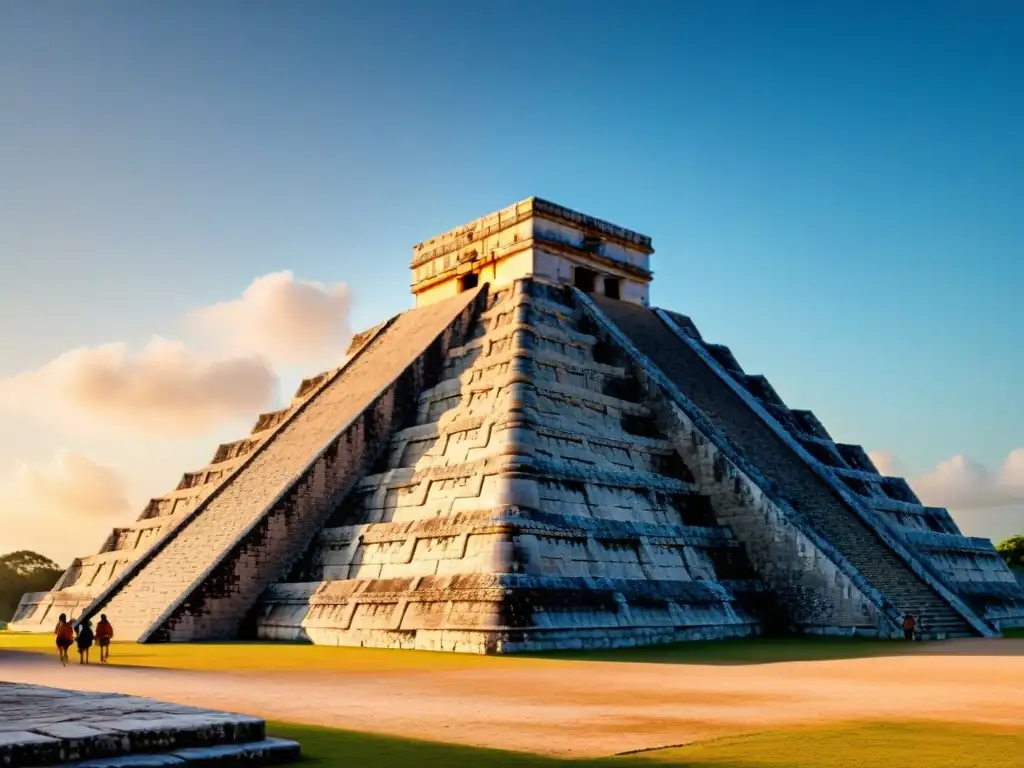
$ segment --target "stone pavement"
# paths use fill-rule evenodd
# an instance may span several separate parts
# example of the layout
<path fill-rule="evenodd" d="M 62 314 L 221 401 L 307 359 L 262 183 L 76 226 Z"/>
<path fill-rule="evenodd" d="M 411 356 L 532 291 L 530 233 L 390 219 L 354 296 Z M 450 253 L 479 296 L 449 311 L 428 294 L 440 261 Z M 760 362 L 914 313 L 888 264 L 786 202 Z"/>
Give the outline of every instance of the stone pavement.
<path fill-rule="evenodd" d="M 37 766 L 74 764 L 84 768 L 145 766 L 228 765 L 263 765 L 287 762 L 299 756 L 298 743 L 265 737 L 265 721 L 249 716 L 209 710 L 112 693 L 90 693 L 0 681 L 0 767 Z"/>

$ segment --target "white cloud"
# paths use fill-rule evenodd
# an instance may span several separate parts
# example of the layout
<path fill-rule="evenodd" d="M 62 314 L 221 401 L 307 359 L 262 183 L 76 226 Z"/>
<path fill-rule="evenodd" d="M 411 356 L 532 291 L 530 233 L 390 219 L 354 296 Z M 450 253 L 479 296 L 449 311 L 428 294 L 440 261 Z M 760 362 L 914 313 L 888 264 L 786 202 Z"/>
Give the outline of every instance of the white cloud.
<path fill-rule="evenodd" d="M 939 463 L 929 472 L 914 479 L 911 483 L 917 493 L 926 504 L 962 509 L 984 509 L 1024 502 L 1024 448 L 1017 448 L 1009 453 L 999 469 L 992 471 L 963 455 L 958 455 Z"/>
<path fill-rule="evenodd" d="M 947 508 L 965 535 L 989 538 L 997 542 L 1010 536 L 1024 532 L 1024 448 L 1017 448 L 1008 454 L 997 470 L 991 470 L 961 454 L 940 462 L 927 472 L 906 479 L 925 505 Z M 871 451 L 869 455 L 876 467 L 884 475 L 902 477 L 907 475 L 902 462 L 891 451 Z"/>
<path fill-rule="evenodd" d="M 239 298 L 188 312 L 185 322 L 195 334 L 194 345 L 157 338 L 136 354 L 120 342 L 68 351 L 39 368 L 0 381 L 0 408 L 16 413 L 40 417 L 64 426 L 170 436 L 205 434 L 218 424 L 255 416 L 258 411 L 274 407 L 277 380 L 270 363 L 339 362 L 351 338 L 349 322 L 350 292 L 344 283 L 329 285 L 296 279 L 292 272 L 284 271 L 257 277 Z M 203 354 L 203 348 L 218 348 L 219 354 Z"/>
<path fill-rule="evenodd" d="M 182 343 L 155 338 L 135 356 L 121 343 L 71 350 L 35 370 L 0 381 L 0 405 L 19 414 L 26 412 L 64 424 L 79 422 L 90 428 L 105 427 L 144 433 L 186 435 L 202 433 L 218 423 L 250 415 L 272 404 L 277 380 L 266 361 L 253 357 L 218 359 L 203 356 Z"/>
<path fill-rule="evenodd" d="M 347 284 L 338 283 L 328 286 L 318 282 L 299 280 L 289 270 L 257 277 L 238 299 L 220 303 L 190 312 L 187 323 L 202 338 L 214 341 L 220 348 L 236 354 L 258 354 L 282 364 L 341 359 L 352 336 L 349 321 L 351 294 Z"/>
<path fill-rule="evenodd" d="M 968 526 L 977 529 L 982 518 L 998 525 L 999 537 L 1015 530 L 1024 531 L 1024 448 L 1016 448 L 1008 454 L 998 469 L 992 470 L 961 454 L 940 462 L 927 472 L 907 479 L 909 483 L 925 505 L 948 508 L 961 521 L 969 522 Z M 882 475 L 906 476 L 903 463 L 889 451 L 873 451 L 868 454 Z"/>
<path fill-rule="evenodd" d="M 128 482 L 124 475 L 114 468 L 98 464 L 87 457 L 74 452 L 60 451 L 50 465 L 42 467 L 34 467 L 24 464 L 20 466 L 15 479 L 15 488 L 23 500 L 33 509 L 44 508 L 62 515 L 74 515 L 92 517 L 105 517 L 122 515 L 131 508 L 128 499 Z"/>
<path fill-rule="evenodd" d="M 38 467 L 21 464 L 10 480 L 0 483 L 0 552 L 30 548 L 51 557 L 65 566 L 73 557 L 95 552 L 113 526 L 133 518 L 128 482 L 125 476 L 114 468 L 102 465 L 80 454 L 61 450 L 50 464 Z"/>
<path fill-rule="evenodd" d="M 903 477 L 905 474 L 902 463 L 898 459 L 891 451 L 882 450 L 878 451 L 871 451 L 868 455 L 872 462 L 880 473 L 885 476 L 896 477 Z"/>

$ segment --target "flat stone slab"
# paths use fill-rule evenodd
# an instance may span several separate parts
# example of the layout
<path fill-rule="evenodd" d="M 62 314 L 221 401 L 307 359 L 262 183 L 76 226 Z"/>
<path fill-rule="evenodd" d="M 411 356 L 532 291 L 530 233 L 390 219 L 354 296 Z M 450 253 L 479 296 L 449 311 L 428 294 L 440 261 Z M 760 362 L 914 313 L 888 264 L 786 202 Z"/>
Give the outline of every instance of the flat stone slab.
<path fill-rule="evenodd" d="M 167 703 L 145 698 L 109 693 L 80 692 L 0 681 L 0 710 L 3 726 L 0 730 L 0 767 L 72 764 L 90 768 L 200 764 L 238 764 L 261 765 L 285 762 L 298 756 L 297 743 L 266 738 L 264 721 L 250 716 Z"/>
<path fill-rule="evenodd" d="M 187 763 L 196 764 L 209 764 L 221 762 L 236 764 L 280 764 L 299 758 L 299 745 L 292 741 L 270 738 L 261 741 L 242 744 L 235 744 L 177 750 L 171 754 Z"/>
<path fill-rule="evenodd" d="M 106 758 L 102 758 L 69 764 L 69 768 L 162 768 L 166 766 L 183 766 L 187 765 L 184 760 L 171 754 L 163 753 L 155 754 L 132 754 Z"/>
<path fill-rule="evenodd" d="M 36 765 L 47 765 L 59 762 L 63 753 L 61 740 L 24 730 L 20 731 L 14 730 L 0 733 L 0 765 L 5 766 Z M 6 711 L 0 703 L 0 712 Z"/>

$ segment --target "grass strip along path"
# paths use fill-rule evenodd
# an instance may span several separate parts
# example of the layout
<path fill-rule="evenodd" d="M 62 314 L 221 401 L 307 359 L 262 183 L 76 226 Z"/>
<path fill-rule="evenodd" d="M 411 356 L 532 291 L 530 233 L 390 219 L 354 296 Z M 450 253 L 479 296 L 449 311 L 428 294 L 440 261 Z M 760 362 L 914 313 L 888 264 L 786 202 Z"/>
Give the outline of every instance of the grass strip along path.
<path fill-rule="evenodd" d="M 422 651 L 400 651 L 385 649 L 320 646 L 306 644 L 246 642 L 146 644 L 113 642 L 111 662 L 118 665 L 199 671 L 276 672 L 320 670 L 327 672 L 396 672 L 420 670 L 459 670 L 537 667 L 577 661 L 667 664 L 730 665 L 832 660 L 908 654 L 920 651 L 925 645 L 866 639 L 810 638 L 764 638 L 682 643 L 634 648 L 507 656 L 488 656 Z M 45 654 L 53 653 L 53 639 L 48 635 L 0 632 L 0 650 Z"/>
<path fill-rule="evenodd" d="M 940 766 L 944 768 L 1020 768 L 1024 747 L 1024 734 L 1006 729 L 973 728 L 935 723 L 907 724 L 855 723 L 816 728 L 791 729 L 727 737 L 675 748 L 657 749 L 635 754 L 590 760 L 568 760 L 504 751 L 404 739 L 276 722 L 267 723 L 271 735 L 300 741 L 306 766 L 328 768 L 356 765 L 437 767 L 480 768 L 657 768 L 663 766 L 694 768 L 890 768 L 894 766 Z"/>

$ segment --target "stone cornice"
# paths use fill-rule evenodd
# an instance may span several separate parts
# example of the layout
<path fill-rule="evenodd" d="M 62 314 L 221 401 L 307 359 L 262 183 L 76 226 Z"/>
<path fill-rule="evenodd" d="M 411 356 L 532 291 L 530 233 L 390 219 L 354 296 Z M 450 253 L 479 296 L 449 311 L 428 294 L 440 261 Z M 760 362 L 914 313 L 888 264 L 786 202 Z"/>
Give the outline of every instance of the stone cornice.
<path fill-rule="evenodd" d="M 508 207 L 517 210 L 514 215 L 485 227 L 478 225 L 500 212 L 492 213 L 415 245 L 411 266 L 414 269 L 438 257 L 454 252 L 475 242 L 535 217 L 566 224 L 583 230 L 586 234 L 595 235 L 648 255 L 654 252 L 650 237 L 536 197 L 532 197 Z M 448 237 L 453 239 L 425 248 L 433 241 L 441 240 Z"/>

